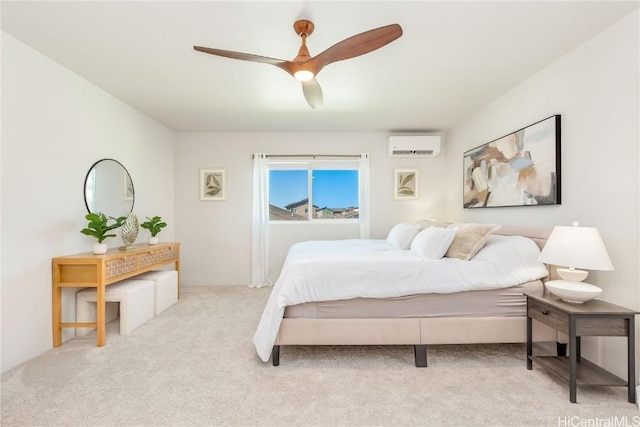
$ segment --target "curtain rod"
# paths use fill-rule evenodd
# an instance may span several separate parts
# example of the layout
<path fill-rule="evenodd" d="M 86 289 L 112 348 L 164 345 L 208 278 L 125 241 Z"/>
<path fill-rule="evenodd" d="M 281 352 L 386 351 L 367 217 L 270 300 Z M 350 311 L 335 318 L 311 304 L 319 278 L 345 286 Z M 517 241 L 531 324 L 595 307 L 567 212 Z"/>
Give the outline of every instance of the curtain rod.
<path fill-rule="evenodd" d="M 266 154 L 265 156 L 268 158 L 304 158 L 308 157 L 314 159 L 318 157 L 328 157 L 349 158 L 360 158 L 360 155 L 350 154 L 294 154 L 272 155 Z M 255 155 L 252 155 L 252 159 L 255 158 Z"/>

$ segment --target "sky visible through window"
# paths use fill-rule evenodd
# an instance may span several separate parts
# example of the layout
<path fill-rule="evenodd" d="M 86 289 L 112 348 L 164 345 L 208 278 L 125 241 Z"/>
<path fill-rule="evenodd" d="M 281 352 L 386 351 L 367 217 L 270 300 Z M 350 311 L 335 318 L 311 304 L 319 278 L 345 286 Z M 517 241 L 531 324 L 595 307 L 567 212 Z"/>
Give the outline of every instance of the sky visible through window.
<path fill-rule="evenodd" d="M 313 179 L 313 204 L 320 208 L 341 208 L 358 207 L 358 170 L 312 170 Z M 270 195 L 269 203 L 283 209 L 289 204 L 308 198 L 307 170 L 271 170 L 269 179 Z"/>

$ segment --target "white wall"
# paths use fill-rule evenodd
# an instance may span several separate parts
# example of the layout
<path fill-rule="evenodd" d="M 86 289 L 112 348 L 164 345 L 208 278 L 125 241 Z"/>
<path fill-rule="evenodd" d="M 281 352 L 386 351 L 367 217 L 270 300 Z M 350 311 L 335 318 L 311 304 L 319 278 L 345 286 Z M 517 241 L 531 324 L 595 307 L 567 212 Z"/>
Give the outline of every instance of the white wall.
<path fill-rule="evenodd" d="M 177 237 L 182 245 L 181 280 L 184 285 L 212 285 L 245 284 L 250 282 L 252 170 L 252 152 L 266 152 L 272 154 L 357 154 L 367 151 L 371 156 L 372 204 L 372 238 L 385 238 L 392 226 L 399 222 L 441 217 L 443 158 L 417 159 L 392 159 L 387 156 L 387 134 L 379 133 L 182 133 L 177 136 L 176 160 Z M 276 279 L 287 251 L 292 243 L 304 240 L 358 237 L 354 227 L 336 226 L 286 224 L 272 228 L 272 262 L 271 277 Z M 228 181 L 227 200 L 222 202 L 200 202 L 198 192 L 199 168 L 226 168 Z M 420 196 L 417 201 L 394 201 L 393 192 L 393 168 L 419 168 Z"/>
<path fill-rule="evenodd" d="M 576 219 L 584 226 L 598 227 L 616 268 L 615 272 L 591 272 L 588 280 L 604 288 L 602 299 L 637 310 L 640 298 L 638 263 L 640 259 L 639 244 L 640 221 L 639 200 L 639 73 L 639 11 L 635 12 L 502 96 L 447 132 L 446 214 L 450 220 L 489 222 L 505 224 L 547 226 L 568 225 Z M 490 141 L 554 114 L 561 114 L 562 138 L 562 205 L 553 206 L 464 210 L 462 206 L 462 157 L 464 151 Z M 585 355 L 604 365 L 620 376 L 626 376 L 626 345 L 623 340 L 612 338 L 584 339 Z"/>
<path fill-rule="evenodd" d="M 127 167 L 135 185 L 136 197 L 134 211 L 140 216 L 162 215 L 170 225 L 160 234 L 161 240 L 173 241 L 175 228 L 174 197 L 174 133 L 13 38 L 2 32 L 2 129 L 1 186 L 2 201 L 1 218 L 1 293 L 1 351 L 3 372 L 18 364 L 36 356 L 52 347 L 51 276 L 51 257 L 90 251 L 93 239 L 79 232 L 86 224 L 83 185 L 88 168 L 99 158 L 115 158 Z M 75 321 L 75 290 L 66 288 L 63 294 L 63 321 Z M 119 236 L 108 240 L 109 246 L 123 245 Z M 63 337 L 68 340 L 74 329 L 65 329 Z M 137 241 L 145 241 L 147 233 L 142 229 Z"/>

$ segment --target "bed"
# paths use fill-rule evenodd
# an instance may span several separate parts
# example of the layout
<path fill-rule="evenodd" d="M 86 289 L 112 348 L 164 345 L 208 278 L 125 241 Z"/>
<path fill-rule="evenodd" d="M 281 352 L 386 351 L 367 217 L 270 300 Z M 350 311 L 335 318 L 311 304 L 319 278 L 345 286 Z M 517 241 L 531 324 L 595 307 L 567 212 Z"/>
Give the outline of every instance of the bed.
<path fill-rule="evenodd" d="M 514 343 L 526 341 L 526 300 L 521 292 L 542 287 L 548 275 L 547 267 L 536 259 L 551 229 L 480 225 L 486 232 L 481 241 L 473 242 L 469 259 L 453 256 L 450 252 L 455 245 L 460 250 L 458 238 L 467 224 L 438 227 L 421 223 L 417 233 L 411 237 L 411 251 L 404 247 L 389 247 L 390 234 L 387 240 L 354 240 L 298 243 L 290 249 L 280 276 L 273 289 L 254 336 L 254 342 L 259 357 L 266 362 L 271 358 L 274 367 L 280 364 L 280 347 L 289 345 L 413 345 L 416 367 L 427 367 L 427 346 L 437 344 Z M 429 256 L 416 256 L 413 246 L 419 237 L 426 233 L 454 235 L 450 241 L 440 238 L 437 249 L 432 243 Z M 558 341 L 557 331 L 536 322 L 533 341 Z"/>

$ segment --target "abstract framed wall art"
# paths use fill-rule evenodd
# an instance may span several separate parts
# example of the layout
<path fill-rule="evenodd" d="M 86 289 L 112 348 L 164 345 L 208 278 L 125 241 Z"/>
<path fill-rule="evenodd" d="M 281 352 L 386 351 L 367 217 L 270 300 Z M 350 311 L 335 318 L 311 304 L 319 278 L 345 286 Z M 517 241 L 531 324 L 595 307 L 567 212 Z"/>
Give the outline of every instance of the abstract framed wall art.
<path fill-rule="evenodd" d="M 224 201 L 226 198 L 226 169 L 200 169 L 200 201 Z"/>
<path fill-rule="evenodd" d="M 399 200 L 403 200 L 418 199 L 418 169 L 394 169 L 394 199 Z"/>
<path fill-rule="evenodd" d="M 463 158 L 463 208 L 472 208 L 547 205 L 556 205 L 561 203 L 560 156 L 561 126 L 560 115 L 554 115 L 510 134 L 465 152 Z"/>

